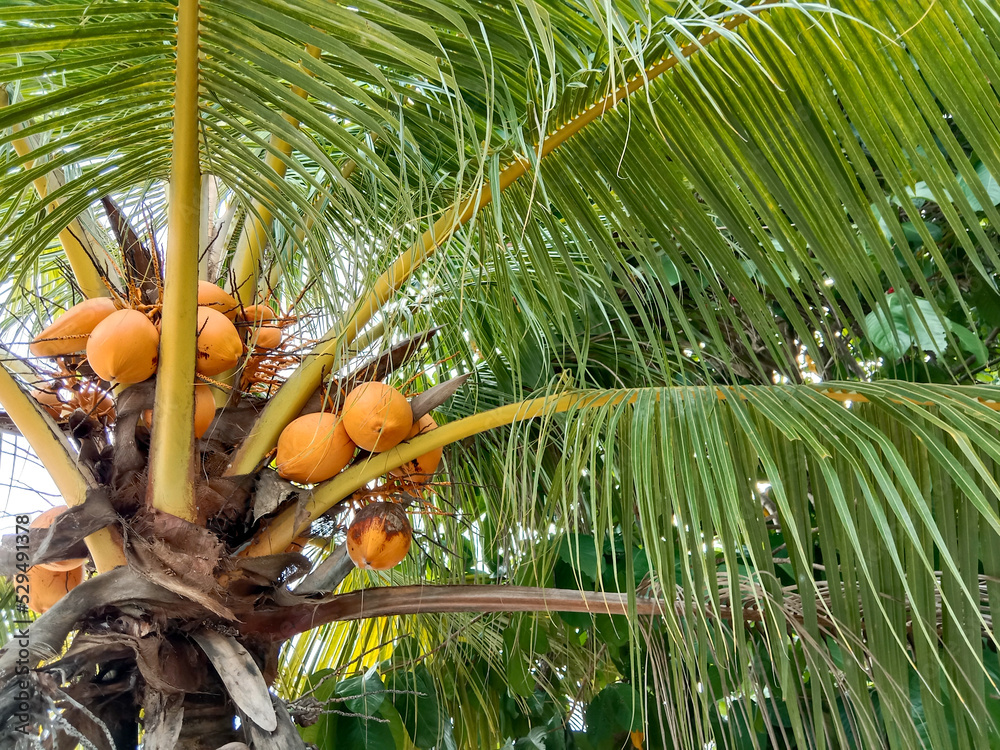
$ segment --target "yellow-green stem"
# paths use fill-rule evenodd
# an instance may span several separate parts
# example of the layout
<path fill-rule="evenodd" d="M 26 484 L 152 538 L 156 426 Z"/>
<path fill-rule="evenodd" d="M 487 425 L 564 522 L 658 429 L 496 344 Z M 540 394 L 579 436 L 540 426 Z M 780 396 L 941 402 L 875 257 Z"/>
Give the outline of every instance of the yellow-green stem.
<path fill-rule="evenodd" d="M 267 240 L 267 236 L 273 223 L 273 215 L 263 204 L 254 201 L 253 210 L 248 213 L 238 241 L 232 264 L 235 287 L 233 293 L 245 307 L 256 303 L 258 280 L 261 272 L 260 257 Z M 275 151 L 287 157 L 291 155 L 292 145 L 273 133 L 270 138 L 270 149 L 265 158 L 265 164 L 272 169 L 280 178 L 285 176 L 287 168 L 286 162 L 277 155 Z M 296 129 L 300 126 L 299 120 L 292 115 L 285 113 L 282 117 Z M 321 52 L 319 48 L 313 45 L 307 45 L 306 50 L 313 58 L 319 58 Z M 292 86 L 292 93 L 303 99 L 307 98 L 307 92 L 299 86 Z"/>
<path fill-rule="evenodd" d="M 382 453 L 370 456 L 365 462 L 352 466 L 315 489 L 304 507 L 291 508 L 275 517 L 242 554 L 249 556 L 259 556 L 285 551 L 292 540 L 306 531 L 312 522 L 350 494 L 429 451 L 489 430 L 542 416 L 566 412 L 575 409 L 583 409 L 634 402 L 638 398 L 640 388 L 628 391 L 604 392 L 587 391 L 536 398 L 484 412 L 451 422 Z M 816 388 L 816 394 L 840 402 L 868 403 L 870 399 L 859 393 L 843 390 Z M 889 399 L 894 403 L 931 406 L 934 402 Z M 724 400 L 731 395 L 730 389 L 714 388 L 717 399 Z M 1000 411 L 1000 402 L 982 402 L 985 407 Z M 691 390 L 705 390 L 704 386 Z"/>
<path fill-rule="evenodd" d="M 493 191 L 501 192 L 529 171 L 530 162 L 521 156 L 516 162 L 502 171 L 496 185 L 486 184 L 478 193 L 455 203 L 409 248 L 396 259 L 388 270 L 377 279 L 370 293 L 357 301 L 324 336 L 268 404 L 229 467 L 227 474 L 238 475 L 250 472 L 275 444 L 282 429 L 299 414 L 307 400 L 338 361 L 340 348 L 350 343 L 418 267 L 442 244 L 492 201 Z M 592 122 L 680 62 L 680 58 L 670 55 L 619 88 L 544 139 L 536 152 L 537 159 L 541 160 Z M 747 8 L 723 26 L 728 30 L 736 28 L 762 9 L 778 0 L 764 0 L 755 7 Z M 700 38 L 697 44 L 692 43 L 681 48 L 681 56 L 688 57 L 721 37 L 720 32 L 713 31 Z"/>
<path fill-rule="evenodd" d="M 201 178 L 199 170 L 198 109 L 199 0 L 179 0 L 177 21 L 177 50 L 170 187 L 168 213 L 168 234 L 158 370 L 154 404 L 155 417 L 150 452 L 150 489 L 152 504 L 158 510 L 191 521 L 196 519 L 193 490 L 193 410 L 197 325 L 197 299 L 201 195 Z"/>
<path fill-rule="evenodd" d="M 79 220 L 74 218 L 58 235 L 76 282 L 83 294 L 89 298 L 111 295 L 101 277 L 88 250 L 82 242 L 89 242 L 89 238 Z M 21 157 L 27 157 L 31 151 L 30 145 L 25 137 L 13 140 L 14 151 Z M 38 177 L 33 180 L 33 184 L 40 199 L 44 199 L 48 193 L 48 181 L 46 177 Z M 9 96 L 5 87 L 0 86 L 0 108 L 8 106 Z M 31 161 L 24 164 L 26 170 L 31 169 L 35 162 Z M 49 205 L 50 211 L 58 205 L 58 201 Z"/>
<path fill-rule="evenodd" d="M 353 342 L 349 349 L 348 353 L 352 356 L 363 351 L 377 339 L 381 338 L 386 334 L 385 325 L 385 321 L 381 320 L 363 333 Z"/>
<path fill-rule="evenodd" d="M 488 430 L 545 415 L 564 412 L 574 408 L 587 408 L 635 400 L 635 392 L 606 393 L 582 392 L 533 399 L 498 408 L 449 423 L 383 453 L 372 455 L 368 460 L 347 469 L 315 489 L 305 506 L 293 508 L 276 516 L 243 553 L 248 556 L 266 555 L 284 551 L 296 536 L 308 529 L 310 523 L 356 490 L 396 468 L 434 449 Z"/>
<path fill-rule="evenodd" d="M 65 435 L 52 420 L 39 409 L 35 401 L 23 391 L 5 367 L 0 364 L 0 404 L 29 444 L 50 475 L 64 501 L 71 506 L 85 502 L 87 490 L 96 483 L 76 462 L 73 451 Z M 126 563 L 120 541 L 115 539 L 110 529 L 103 529 L 85 538 L 98 572 L 103 572 Z"/>

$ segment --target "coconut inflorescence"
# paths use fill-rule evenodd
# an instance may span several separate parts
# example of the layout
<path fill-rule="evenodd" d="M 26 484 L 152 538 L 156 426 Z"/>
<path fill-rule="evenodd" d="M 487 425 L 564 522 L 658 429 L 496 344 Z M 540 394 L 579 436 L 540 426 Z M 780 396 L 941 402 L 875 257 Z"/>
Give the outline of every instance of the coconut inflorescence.
<path fill-rule="evenodd" d="M 437 447 L 397 468 L 391 470 L 390 474 L 416 484 L 427 483 L 437 470 L 443 454 L 443 447 Z M 408 440 L 437 428 L 437 424 L 430 415 L 426 414 L 414 423 L 406 439 Z"/>
<path fill-rule="evenodd" d="M 294 420 L 285 427 L 278 439 L 276 462 L 278 473 L 282 478 L 301 483 L 316 483 L 330 478 L 342 470 L 353 457 L 356 446 L 346 431 L 343 421 L 337 415 L 322 412 L 304 415 Z"/>
<path fill-rule="evenodd" d="M 83 301 L 73 306 L 57 317 L 51 324 L 35 337 L 29 347 L 30 352 L 35 356 L 53 357 L 71 354 L 82 351 L 87 347 L 88 337 L 98 325 L 118 309 L 115 302 L 107 296 Z"/>
<path fill-rule="evenodd" d="M 59 418 L 62 416 L 64 407 L 66 406 L 60 397 L 58 390 L 58 386 L 51 388 L 36 388 L 31 391 L 32 398 L 38 403 L 54 418 Z"/>
<path fill-rule="evenodd" d="M 390 449 L 407 437 L 413 425 L 412 410 L 408 401 L 398 390 L 380 382 L 367 382 L 356 387 L 346 397 L 343 413 L 345 427 L 352 440 L 360 447 L 371 452 L 382 452 Z"/>
<path fill-rule="evenodd" d="M 68 510 L 68 506 L 64 505 L 59 505 L 45 511 L 33 519 L 30 524 L 30 529 L 40 530 L 49 528 L 55 520 L 55 519 Z M 36 566 L 52 572 L 66 572 L 83 566 L 87 558 L 77 558 L 41 564 Z"/>
<path fill-rule="evenodd" d="M 363 507 L 356 515 L 347 532 L 347 541 L 348 553 L 356 566 L 363 569 L 384 570 L 394 567 L 406 557 L 412 541 L 412 528 L 405 512 L 400 505 L 392 502 L 376 502 Z"/>
<path fill-rule="evenodd" d="M 240 335 L 232 321 L 216 309 L 208 307 L 199 307 L 197 321 L 197 349 L 196 372 L 209 377 L 233 368 L 239 363 L 243 353 L 243 345 Z"/>
<path fill-rule="evenodd" d="M 86 350 L 89 364 L 96 374 L 104 380 L 127 385 L 141 382 L 152 376 L 156 370 L 158 356 L 159 332 L 147 316 L 138 310 L 124 309 L 111 313 L 93 329 L 87 342 Z"/>

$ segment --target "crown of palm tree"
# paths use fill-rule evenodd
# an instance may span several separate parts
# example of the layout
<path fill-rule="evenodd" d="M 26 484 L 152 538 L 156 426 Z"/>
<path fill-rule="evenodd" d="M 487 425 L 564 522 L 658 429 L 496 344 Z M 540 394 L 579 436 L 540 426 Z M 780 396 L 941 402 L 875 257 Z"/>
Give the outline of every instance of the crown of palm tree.
<path fill-rule="evenodd" d="M 997 730 L 995 608 L 1000 600 L 997 367 L 1000 170 L 1000 16 L 988 1 L 821 2 L 478 0 L 80 2 L 36 0 L 0 7 L 0 241 L 3 425 L 25 436 L 72 508 L 31 551 L 34 566 L 89 554 L 97 573 L 34 622 L 24 656 L 13 639 L 0 657 L 2 707 L 30 681 L 31 725 L 112 748 L 135 746 L 141 705 L 146 747 L 217 747 L 237 738 L 255 747 L 487 747 L 986 747 Z M 362 453 L 330 479 L 305 488 L 281 479 L 270 464 L 279 436 L 299 414 L 344 410 L 348 391 L 365 381 L 386 381 L 408 396 L 414 420 L 432 412 L 438 426 L 381 453 Z M 83 356 L 31 357 L 24 345 L 72 303 L 103 295 L 148 314 L 160 333 L 156 378 L 129 387 L 100 380 Z M 405 562 L 388 572 L 354 571 L 342 533 L 357 507 L 381 500 L 405 504 L 415 541 Z M 198 377 L 198 281 L 229 290 L 245 352 L 235 370 Z M 219 409 L 210 429 L 194 440 L 195 382 L 210 383 Z M 406 479 L 406 468 L 441 447 L 444 468 L 425 485 Z M 258 346 L 261 304 L 282 332 L 278 347 Z M 12 708 L 0 736 L 19 736 Z M 114 413 L 93 394 L 113 388 Z"/>

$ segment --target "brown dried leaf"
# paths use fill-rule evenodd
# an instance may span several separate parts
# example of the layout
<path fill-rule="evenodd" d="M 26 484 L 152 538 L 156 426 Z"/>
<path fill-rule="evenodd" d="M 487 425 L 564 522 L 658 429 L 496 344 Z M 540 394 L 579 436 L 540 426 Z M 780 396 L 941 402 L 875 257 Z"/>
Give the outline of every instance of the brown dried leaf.
<path fill-rule="evenodd" d="M 132 638 L 137 665 L 148 685 L 155 690 L 165 693 L 185 694 L 201 690 L 207 676 L 207 669 L 197 650 L 187 642 L 174 638 L 152 635 L 145 638 Z"/>
<path fill-rule="evenodd" d="M 143 244 L 122 211 L 109 196 L 103 196 L 102 203 L 109 222 L 118 242 L 131 281 L 141 290 L 144 304 L 155 304 L 158 298 L 158 281 L 156 271 L 150 252 Z"/>
<path fill-rule="evenodd" d="M 282 479 L 274 471 L 264 471 L 257 481 L 254 494 L 253 519 L 255 523 L 262 517 L 273 513 L 285 503 L 297 500 L 301 490 L 290 483 Z"/>
<path fill-rule="evenodd" d="M 221 603 L 223 592 L 214 574 L 223 550 L 223 544 L 209 531 L 167 514 L 156 514 L 153 523 L 156 532 L 152 543 L 137 535 L 128 535 L 125 547 L 126 557 L 131 565 L 143 575 L 164 588 L 201 605 L 223 618 L 235 619 L 233 611 Z"/>
<path fill-rule="evenodd" d="M 196 516 L 198 524 L 203 526 L 207 524 L 208 520 L 215 517 L 226 505 L 226 498 L 210 487 L 207 483 L 197 482 L 194 487 L 194 499 L 197 516 Z"/>
<path fill-rule="evenodd" d="M 37 546 L 32 561 L 34 565 L 71 559 L 78 557 L 75 553 L 86 536 L 120 520 L 103 489 L 93 488 L 88 491 L 84 503 L 70 508 L 55 518 L 51 526 L 44 530 L 38 529 L 31 535 L 33 543 L 38 537 Z"/>
<path fill-rule="evenodd" d="M 24 546 L 18 542 L 17 535 L 13 534 L 6 534 L 0 537 L 0 575 L 10 577 L 15 575 L 18 571 L 18 554 L 25 551 L 17 548 Z M 62 549 L 67 559 L 87 558 L 89 551 L 82 541 L 70 547 Z M 27 561 L 21 560 L 22 566 L 26 561 L 29 565 L 41 539 L 41 534 L 31 533 L 29 537 L 29 548 L 28 553 L 29 557 Z"/>
<path fill-rule="evenodd" d="M 273 732 L 277 726 L 277 718 L 266 683 L 256 663 L 244 647 L 234 638 L 206 628 L 192 633 L 192 637 L 203 650 L 215 668 L 234 703 L 251 721 L 266 732 Z"/>
<path fill-rule="evenodd" d="M 143 746 L 144 750 L 176 750 L 183 722 L 184 711 L 183 704 L 183 695 L 165 694 L 152 690 L 147 690 L 144 708 L 144 737 Z"/>
<path fill-rule="evenodd" d="M 136 430 L 143 411 L 152 408 L 155 383 L 147 381 L 129 387 L 123 390 L 116 400 L 117 416 L 114 429 L 114 438 L 113 477 L 115 484 L 124 484 L 131 473 L 140 471 L 146 466 L 146 457 L 139 448 L 136 439 Z"/>
<path fill-rule="evenodd" d="M 228 406 L 218 411 L 210 432 L 205 433 L 214 437 L 202 439 L 202 443 L 211 446 L 218 446 L 224 450 L 228 450 L 232 445 L 243 441 L 250 432 L 256 422 L 258 416 L 264 405 L 262 401 L 254 399 L 245 399 L 238 404 Z"/>
<path fill-rule="evenodd" d="M 207 613 L 206 609 L 177 595 L 129 566 L 123 566 L 85 581 L 67 594 L 48 611 L 32 623 L 30 644 L 26 647 L 29 654 L 24 655 L 24 648 L 16 638 L 7 643 L 0 652 L 0 677 L 10 674 L 19 663 L 27 662 L 31 668 L 42 658 L 51 658 L 60 652 L 67 636 L 90 613 L 110 606 L 129 607 L 157 615 L 166 612 L 175 618 L 204 617 Z"/>
<path fill-rule="evenodd" d="M 311 568 L 311 563 L 308 558 L 298 552 L 286 552 L 277 554 L 255 557 L 241 557 L 232 559 L 232 570 L 239 570 L 254 583 L 261 586 L 273 586 L 279 583 L 285 584 L 295 580 L 305 574 Z M 291 569 L 290 573 L 286 574 Z"/>
<path fill-rule="evenodd" d="M 208 486 L 226 499 L 226 504 L 230 509 L 238 510 L 241 514 L 245 511 L 250 494 L 251 477 L 214 477 L 209 479 Z"/>

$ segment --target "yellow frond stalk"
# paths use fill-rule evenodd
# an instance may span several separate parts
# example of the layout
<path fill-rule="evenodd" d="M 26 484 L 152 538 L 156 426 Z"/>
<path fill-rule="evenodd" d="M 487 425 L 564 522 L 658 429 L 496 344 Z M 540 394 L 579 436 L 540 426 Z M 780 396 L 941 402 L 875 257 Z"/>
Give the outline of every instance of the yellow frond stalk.
<path fill-rule="evenodd" d="M 530 161 L 521 157 L 500 173 L 497 185 L 486 185 L 476 194 L 455 203 L 409 248 L 396 259 L 388 270 L 379 277 L 368 295 L 358 300 L 323 337 L 265 408 L 254 428 L 237 453 L 227 473 L 233 475 L 248 473 L 273 448 L 282 429 L 299 414 L 306 402 L 329 372 L 339 363 L 341 347 L 351 343 L 384 305 L 403 285 L 415 270 L 440 246 L 491 202 L 493 190 L 502 192 L 528 172 Z M 544 139 L 536 151 L 539 161 L 578 133 L 586 126 L 678 64 L 681 58 L 671 54 L 619 88 Z M 746 9 L 723 26 L 728 30 L 734 29 L 776 0 L 765 0 L 756 6 Z M 720 38 L 721 32 L 713 31 L 703 36 L 697 43 L 681 48 L 681 56 L 686 58 Z"/>
<path fill-rule="evenodd" d="M 194 391 L 197 327 L 197 300 L 201 195 L 200 156 L 198 126 L 198 62 L 199 0 L 180 0 L 178 8 L 174 114 L 168 220 L 168 244 L 166 258 L 158 372 L 154 404 L 156 419 L 152 435 L 150 455 L 150 491 L 153 508 L 193 522 L 196 518 L 193 490 Z"/>
<path fill-rule="evenodd" d="M 261 556 L 285 551 L 294 538 L 317 518 L 353 492 L 400 466 L 434 449 L 488 430 L 549 414 L 564 412 L 574 408 L 594 407 L 634 400 L 635 396 L 618 393 L 595 395 L 591 392 L 537 398 L 498 408 L 448 423 L 383 453 L 373 454 L 364 462 L 350 467 L 315 489 L 305 506 L 281 513 L 266 527 L 243 553 L 247 556 Z"/>
<path fill-rule="evenodd" d="M 295 538 L 306 531 L 311 523 L 349 495 L 397 468 L 432 450 L 486 431 L 519 422 L 569 411 L 633 403 L 639 398 L 639 390 L 609 392 L 586 391 L 536 398 L 501 407 L 448 423 L 385 452 L 371 455 L 365 462 L 350 467 L 315 489 L 304 508 L 291 508 L 275 517 L 242 554 L 250 557 L 284 552 Z M 816 394 L 839 402 L 868 403 L 870 399 L 859 393 L 815 386 Z M 732 395 L 732 388 L 715 388 L 715 395 L 721 401 Z M 981 405 L 1000 411 L 1000 403 L 978 399 Z M 932 406 L 934 402 L 907 400 L 911 405 Z M 701 386 L 685 390 L 702 390 Z M 905 402 L 891 399 L 895 404 Z M 747 396 L 739 394 L 744 401 Z"/>
<path fill-rule="evenodd" d="M 52 420 L 39 409 L 33 399 L 21 389 L 6 367 L 0 365 L 0 404 L 48 471 L 64 501 L 70 506 L 82 504 L 85 500 L 88 489 L 96 484 L 94 479 L 77 465 L 72 449 L 65 435 Z M 106 528 L 88 536 L 85 540 L 98 572 L 105 572 L 126 563 L 121 544 L 110 529 Z"/>
<path fill-rule="evenodd" d="M 273 214 L 261 203 L 254 201 L 252 210 L 248 214 L 240 234 L 232 265 L 235 286 L 233 293 L 244 307 L 255 304 L 257 300 L 258 279 L 262 271 L 260 263 L 260 258 L 273 222 Z M 284 178 L 288 165 L 274 151 L 290 158 L 293 146 L 273 133 L 270 138 L 270 149 L 265 158 L 265 164 L 272 169 L 280 177 Z M 286 112 L 282 117 L 296 129 L 300 126 L 299 120 Z M 309 94 L 299 86 L 292 86 L 292 93 L 305 100 Z M 320 49 L 313 45 L 307 45 L 306 50 L 313 57 L 318 59 L 321 53 Z"/>
<path fill-rule="evenodd" d="M 98 272 L 93 260 L 94 244 L 78 219 L 73 219 L 68 226 L 59 232 L 59 239 L 76 281 L 80 289 L 87 298 L 110 296 L 110 292 Z M 33 180 L 33 184 L 40 199 L 44 199 L 49 193 L 49 182 L 47 177 L 38 177 Z M 26 138 L 13 139 L 14 149 L 19 156 L 26 157 L 31 154 L 31 146 Z M 8 106 L 10 102 L 6 88 L 0 85 L 0 108 Z M 35 162 L 31 161 L 24 163 L 25 170 L 31 169 Z M 51 211 L 58 205 L 59 201 L 55 201 L 47 206 Z M 20 129 L 15 126 L 12 130 L 16 131 Z"/>

